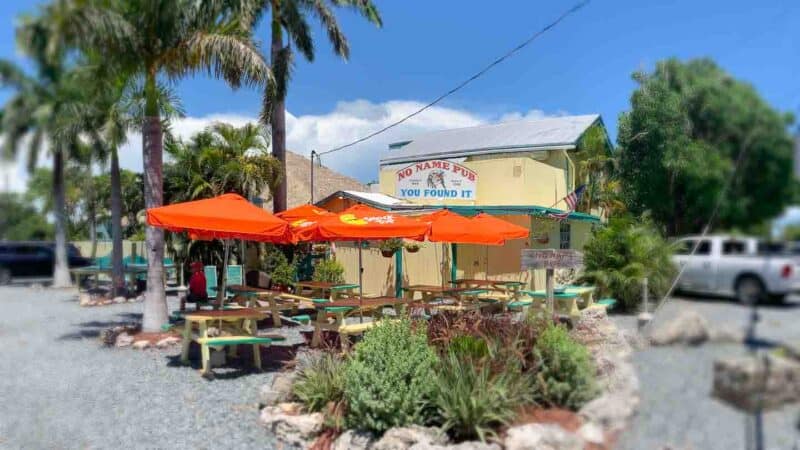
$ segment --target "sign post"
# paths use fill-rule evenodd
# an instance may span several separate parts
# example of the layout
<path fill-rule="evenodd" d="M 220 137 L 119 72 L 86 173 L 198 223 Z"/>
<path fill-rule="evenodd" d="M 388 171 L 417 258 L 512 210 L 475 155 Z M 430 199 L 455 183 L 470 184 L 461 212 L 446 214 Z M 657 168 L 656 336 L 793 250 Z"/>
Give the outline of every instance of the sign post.
<path fill-rule="evenodd" d="M 554 290 L 554 270 L 557 268 L 577 268 L 583 265 L 583 254 L 575 250 L 566 250 L 546 249 L 544 250 L 522 249 L 522 269 L 545 269 L 546 277 L 545 286 L 546 290 L 547 302 L 546 306 L 548 314 L 552 315 L 555 309 Z"/>

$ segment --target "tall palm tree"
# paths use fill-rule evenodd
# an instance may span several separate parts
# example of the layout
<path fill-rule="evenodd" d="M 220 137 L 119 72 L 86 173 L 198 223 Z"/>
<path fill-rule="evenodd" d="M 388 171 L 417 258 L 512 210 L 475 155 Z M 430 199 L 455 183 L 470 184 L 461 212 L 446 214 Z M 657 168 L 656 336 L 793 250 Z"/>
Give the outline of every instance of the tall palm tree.
<path fill-rule="evenodd" d="M 281 171 L 286 174 L 286 157 L 285 100 L 292 64 L 292 52 L 289 42 L 293 42 L 298 51 L 309 61 L 313 61 L 315 52 L 311 29 L 307 19 L 309 15 L 315 17 L 325 29 L 334 52 L 346 60 L 349 56 L 349 45 L 346 37 L 340 28 L 332 7 L 339 7 L 353 9 L 372 23 L 380 27 L 382 23 L 378 10 L 370 0 L 250 0 L 247 8 L 255 11 L 254 16 L 257 20 L 261 14 L 270 13 L 271 34 L 270 63 L 276 84 L 265 92 L 264 105 L 261 116 L 262 123 L 271 125 L 272 143 L 272 154 L 280 163 Z M 283 179 L 278 185 L 273 200 L 273 208 L 276 213 L 285 210 L 287 206 L 287 180 Z M 289 39 L 284 42 L 284 32 Z"/>
<path fill-rule="evenodd" d="M 81 144 L 79 135 L 71 132 L 72 128 L 63 126 L 63 122 L 72 119 L 64 112 L 80 96 L 81 88 L 66 61 L 66 51 L 46 19 L 52 8 L 47 6 L 40 16 L 24 18 L 17 30 L 17 42 L 23 53 L 31 59 L 35 67 L 35 76 L 30 76 L 10 61 L 0 61 L 0 85 L 13 88 L 16 92 L 3 107 L 0 129 L 4 137 L 4 153 L 8 156 L 15 156 L 27 137 L 27 157 L 29 170 L 33 170 L 42 151 L 47 148 L 53 159 L 52 181 L 53 211 L 55 230 L 55 252 L 52 287 L 69 287 L 71 283 L 68 264 L 67 251 L 64 168 L 68 158 L 76 153 Z"/>
<path fill-rule="evenodd" d="M 163 180 L 162 176 L 163 128 L 158 100 L 158 84 L 161 79 L 177 80 L 194 73 L 204 71 L 236 88 L 243 84 L 260 87 L 266 86 L 272 76 L 269 68 L 252 39 L 252 16 L 239 13 L 238 2 L 222 1 L 164 0 L 88 0 L 72 3 L 69 14 L 60 22 L 64 38 L 85 50 L 102 54 L 107 65 L 122 74 L 129 76 L 138 76 L 143 79 L 144 105 L 144 119 L 142 127 L 145 195 L 146 209 L 163 205 Z M 145 231 L 148 262 L 147 289 L 144 308 L 143 327 L 144 331 L 156 331 L 168 320 L 163 279 L 164 234 L 162 230 L 148 226 Z"/>

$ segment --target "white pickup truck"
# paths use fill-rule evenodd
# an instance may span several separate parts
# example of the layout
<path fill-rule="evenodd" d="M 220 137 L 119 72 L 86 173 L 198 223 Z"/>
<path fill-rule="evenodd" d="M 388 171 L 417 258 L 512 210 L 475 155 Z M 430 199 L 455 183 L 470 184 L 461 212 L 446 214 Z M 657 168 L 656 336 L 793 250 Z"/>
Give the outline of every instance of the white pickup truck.
<path fill-rule="evenodd" d="M 734 297 L 742 303 L 769 299 L 780 302 L 788 294 L 800 291 L 800 268 L 796 263 L 797 259 L 790 254 L 772 249 L 755 238 L 723 235 L 705 236 L 690 236 L 676 240 L 673 260 L 683 271 L 677 285 L 678 289 L 689 292 Z M 691 253 L 696 245 L 696 252 Z"/>

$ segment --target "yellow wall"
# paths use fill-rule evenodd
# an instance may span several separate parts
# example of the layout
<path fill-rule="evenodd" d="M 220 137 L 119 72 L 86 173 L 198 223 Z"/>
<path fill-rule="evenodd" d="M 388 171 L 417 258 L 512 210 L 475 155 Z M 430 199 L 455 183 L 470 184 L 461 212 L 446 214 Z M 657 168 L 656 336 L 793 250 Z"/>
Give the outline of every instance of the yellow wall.
<path fill-rule="evenodd" d="M 478 173 L 476 201 L 452 199 L 435 200 L 437 199 L 413 200 L 423 204 L 464 205 L 529 205 L 550 206 L 562 199 L 568 192 L 566 173 L 567 162 L 562 151 L 549 151 L 545 160 L 535 160 L 533 156 L 540 158 L 546 156 L 543 152 L 527 154 L 496 155 L 468 158 L 460 164 Z M 396 197 L 396 171 L 410 164 L 402 164 L 383 167 L 379 175 L 380 192 Z"/>

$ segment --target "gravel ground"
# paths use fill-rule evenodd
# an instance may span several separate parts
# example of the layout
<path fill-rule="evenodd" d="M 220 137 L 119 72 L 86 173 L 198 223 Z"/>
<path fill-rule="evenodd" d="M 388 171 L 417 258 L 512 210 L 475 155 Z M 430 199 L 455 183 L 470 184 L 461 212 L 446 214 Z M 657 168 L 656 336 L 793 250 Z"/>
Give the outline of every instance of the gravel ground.
<path fill-rule="evenodd" d="M 622 436 L 619 448 L 625 450 L 663 449 L 667 444 L 674 449 L 745 449 L 746 416 L 709 396 L 712 385 L 712 363 L 717 358 L 746 355 L 746 349 L 739 345 L 723 344 L 707 344 L 699 347 L 652 347 L 635 353 L 634 360 L 642 387 L 640 410 L 628 432 Z M 729 301 L 681 298 L 671 300 L 656 315 L 656 322 L 667 321 L 683 310 L 694 309 L 706 317 L 712 326 L 743 329 L 749 320 L 749 309 Z M 765 339 L 800 343 L 800 298 L 791 298 L 786 305 L 758 308 L 762 316 L 756 335 Z M 763 415 L 767 449 L 800 449 L 800 435 L 796 427 L 800 412 L 800 406 L 796 405 Z M 635 327 L 635 321 L 629 316 L 618 316 L 614 319 L 623 327 Z"/>
<path fill-rule="evenodd" d="M 274 438 L 257 423 L 259 387 L 270 381 L 272 375 L 302 340 L 298 328 L 282 328 L 281 333 L 288 337 L 285 345 L 272 347 L 262 356 L 266 372 L 257 374 L 249 369 L 250 358 L 240 366 L 225 370 L 214 369 L 218 374 L 215 380 L 209 381 L 199 376 L 196 355 L 191 368 L 177 365 L 180 349 L 142 351 L 102 347 L 97 336 L 102 329 L 139 319 L 142 305 L 137 303 L 88 308 L 78 307 L 75 292 L 21 287 L 1 287 L 0 292 L 2 311 L 0 318 L 0 448 L 21 449 L 197 448 L 275 448 Z M 169 307 L 176 309 L 177 301 L 173 298 Z"/>

